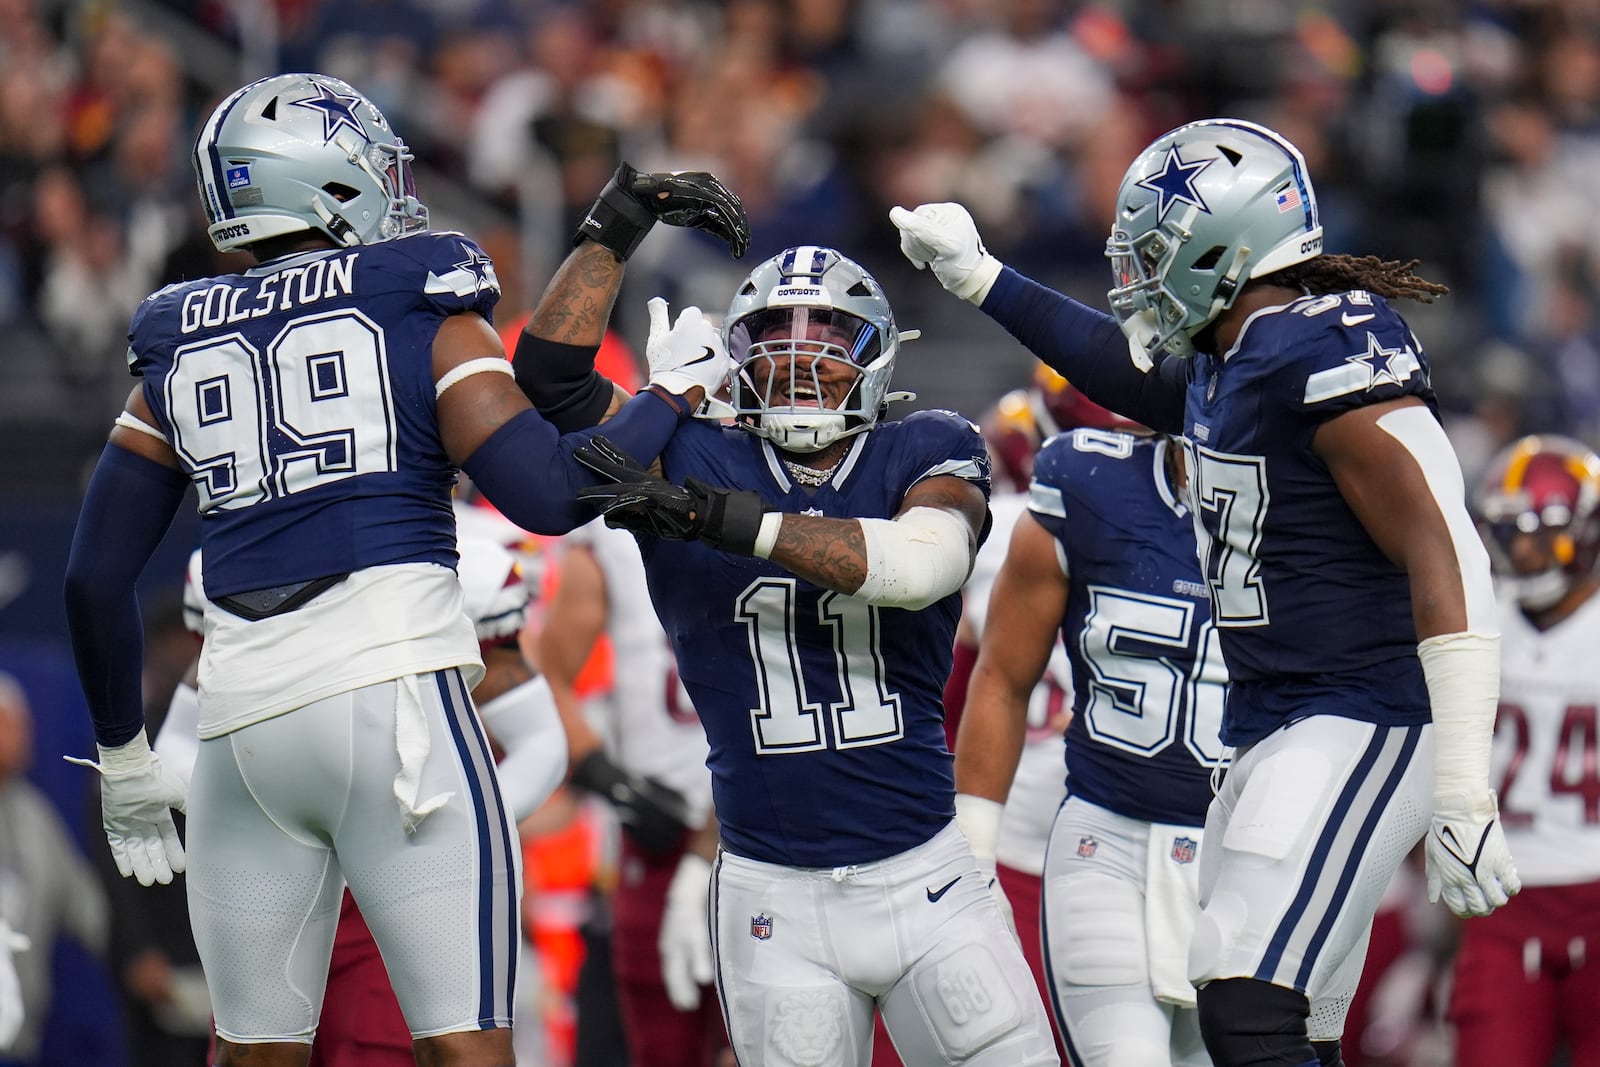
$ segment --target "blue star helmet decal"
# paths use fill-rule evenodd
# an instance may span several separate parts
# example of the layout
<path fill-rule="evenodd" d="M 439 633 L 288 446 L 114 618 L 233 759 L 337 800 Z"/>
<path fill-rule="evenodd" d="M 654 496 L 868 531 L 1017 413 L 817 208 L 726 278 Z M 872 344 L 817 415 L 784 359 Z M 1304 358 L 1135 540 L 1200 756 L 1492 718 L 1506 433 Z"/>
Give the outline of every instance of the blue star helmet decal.
<path fill-rule="evenodd" d="M 1210 210 L 1194 186 L 1194 181 L 1202 171 L 1216 161 L 1216 157 L 1190 162 L 1183 161 L 1179 155 L 1177 145 L 1168 148 L 1162 170 L 1140 180 L 1135 184 L 1158 194 L 1158 219 L 1164 219 L 1173 204 L 1182 203 L 1190 204 L 1210 215 Z"/>
<path fill-rule="evenodd" d="M 492 270 L 492 262 L 475 247 L 464 246 L 467 254 L 467 259 L 451 265 L 456 269 L 465 271 L 473 276 L 480 287 L 489 281 Z"/>
<path fill-rule="evenodd" d="M 340 128 L 346 127 L 352 130 L 365 140 L 371 139 L 360 117 L 353 110 L 364 101 L 359 95 L 343 95 L 321 81 L 313 83 L 318 92 L 318 97 L 293 101 L 292 105 L 320 112 L 324 122 L 324 142 L 331 141 Z"/>

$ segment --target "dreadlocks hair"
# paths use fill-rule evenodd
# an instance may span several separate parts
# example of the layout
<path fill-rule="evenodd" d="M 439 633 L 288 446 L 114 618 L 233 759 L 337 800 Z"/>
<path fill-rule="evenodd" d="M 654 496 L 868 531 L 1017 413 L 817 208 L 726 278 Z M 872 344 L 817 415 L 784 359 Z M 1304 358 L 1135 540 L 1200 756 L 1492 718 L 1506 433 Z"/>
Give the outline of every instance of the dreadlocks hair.
<path fill-rule="evenodd" d="M 1383 260 L 1376 256 L 1355 256 L 1344 254 L 1324 254 L 1272 273 L 1271 278 L 1275 283 L 1302 289 L 1310 295 L 1322 295 L 1360 289 L 1391 299 L 1402 297 L 1430 304 L 1435 297 L 1449 292 L 1448 286 L 1427 280 L 1413 273 L 1419 261 L 1415 259 L 1406 262 Z"/>

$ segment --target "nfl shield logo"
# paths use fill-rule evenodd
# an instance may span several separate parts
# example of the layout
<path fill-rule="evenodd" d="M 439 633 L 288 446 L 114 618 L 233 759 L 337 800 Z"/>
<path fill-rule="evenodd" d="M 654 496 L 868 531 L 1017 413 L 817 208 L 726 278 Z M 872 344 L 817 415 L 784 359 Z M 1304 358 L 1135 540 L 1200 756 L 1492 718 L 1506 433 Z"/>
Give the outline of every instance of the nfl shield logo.
<path fill-rule="evenodd" d="M 1093 836 L 1087 835 L 1081 836 L 1077 848 L 1077 855 L 1082 858 L 1090 858 L 1094 856 L 1097 850 L 1098 844 L 1097 840 Z"/>
<path fill-rule="evenodd" d="M 225 173 L 228 189 L 234 189 L 246 187 L 252 183 L 248 164 L 236 167 L 227 169 Z"/>
<path fill-rule="evenodd" d="M 1188 864 L 1195 859 L 1197 848 L 1197 841 L 1183 836 L 1174 838 L 1171 854 L 1173 860 L 1179 864 Z"/>
<path fill-rule="evenodd" d="M 754 939 L 762 941 L 768 940 L 772 937 L 773 919 L 762 914 L 752 917 L 751 923 L 751 935 Z"/>

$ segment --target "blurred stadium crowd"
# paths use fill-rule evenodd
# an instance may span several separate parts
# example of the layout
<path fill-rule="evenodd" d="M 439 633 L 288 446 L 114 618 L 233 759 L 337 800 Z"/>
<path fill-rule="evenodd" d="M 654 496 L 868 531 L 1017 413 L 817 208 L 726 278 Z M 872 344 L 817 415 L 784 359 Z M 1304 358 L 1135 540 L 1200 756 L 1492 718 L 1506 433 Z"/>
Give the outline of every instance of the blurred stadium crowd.
<path fill-rule="evenodd" d="M 574 218 L 622 156 L 645 169 L 712 169 L 748 204 L 755 236 L 749 263 L 796 242 L 835 244 L 882 277 L 903 324 L 926 331 L 901 372 L 926 400 L 974 413 L 1027 375 L 1028 361 L 972 313 L 945 300 L 897 256 L 887 206 L 953 199 L 967 204 L 999 257 L 1092 303 L 1107 284 L 1102 248 L 1116 183 L 1131 155 L 1158 132 L 1199 115 L 1228 114 L 1262 121 L 1297 141 L 1319 182 L 1330 249 L 1415 259 L 1455 291 L 1415 325 L 1430 346 L 1444 403 L 1459 416 L 1466 468 L 1523 422 L 1595 440 L 1600 433 L 1600 363 L 1594 319 L 1600 234 L 1585 195 L 1600 146 L 1600 10 L 1584 0 L 1343 0 L 1313 4 L 1256 0 L 728 0 L 435 0 L 87 2 L 0 0 L 0 313 L 9 375 L 0 410 L 10 482 L 59 481 L 91 458 L 127 384 L 122 367 L 127 315 L 151 288 L 216 267 L 197 218 L 187 156 L 194 124 L 223 90 L 259 73 L 317 68 L 346 78 L 373 96 L 414 146 L 436 224 L 468 229 L 492 251 L 506 285 L 505 318 L 531 303 L 563 251 Z M 639 326 L 644 295 L 717 302 L 741 269 L 687 234 L 652 246 L 634 270 L 622 326 Z"/>
<path fill-rule="evenodd" d="M 1589 193 L 1600 168 L 1600 2 L 1580 0 L 687 0 L 0 0 L 0 442 L 0 513 L 80 482 L 131 384 L 124 367 L 128 316 L 150 290 L 224 267 L 203 232 L 188 156 L 195 125 L 223 92 L 258 74 L 313 69 L 344 77 L 371 96 L 417 152 L 420 190 L 437 227 L 467 230 L 494 256 L 505 291 L 503 322 L 530 308 L 565 249 L 575 222 L 622 157 L 644 170 L 703 169 L 718 173 L 748 205 L 755 241 L 741 265 L 692 230 L 662 230 L 633 259 L 616 326 L 641 345 L 646 296 L 718 306 L 747 267 L 793 243 L 835 245 L 882 280 L 902 326 L 924 330 L 901 360 L 896 382 L 974 418 L 1030 376 L 1032 357 L 900 257 L 887 208 L 949 199 L 966 203 L 999 258 L 1098 307 L 1110 276 L 1102 253 L 1117 184 L 1133 154 L 1159 132 L 1199 116 L 1228 114 L 1264 122 L 1297 142 L 1317 179 L 1330 250 L 1421 260 L 1420 273 L 1451 285 L 1451 296 L 1407 314 L 1428 345 L 1438 389 L 1469 483 L 1493 450 L 1523 431 L 1557 431 L 1600 445 L 1600 219 Z M 112 928 L 122 999 L 174 980 L 142 948 L 169 935 Z M 1378 1021 L 1409 1032 L 1434 973 L 1426 944 L 1412 969 L 1397 971 Z M 105 909 L 83 906 L 61 920 L 98 952 L 106 949 Z M 167 924 L 161 909 L 135 901 L 122 911 Z M 161 643 L 153 644 L 152 697 L 164 684 Z M 69 699 L 31 692 L 36 717 Z M 28 763 L 24 754 L 0 764 L 0 781 Z M 15 575 L 0 560 L 0 591 L 12 594 Z M 187 653 L 181 629 L 170 626 L 175 658 Z M 46 624 L 43 646 L 65 641 Z"/>

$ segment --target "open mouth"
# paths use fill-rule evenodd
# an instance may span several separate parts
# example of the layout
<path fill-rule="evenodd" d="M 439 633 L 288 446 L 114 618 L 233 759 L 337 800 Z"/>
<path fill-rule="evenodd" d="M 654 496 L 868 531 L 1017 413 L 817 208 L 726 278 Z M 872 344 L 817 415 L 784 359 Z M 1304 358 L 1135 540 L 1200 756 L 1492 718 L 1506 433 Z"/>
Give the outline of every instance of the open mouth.
<path fill-rule="evenodd" d="M 786 392 L 786 398 L 790 407 L 807 407 L 820 409 L 822 406 L 821 399 L 814 384 L 807 382 L 792 382 Z"/>

